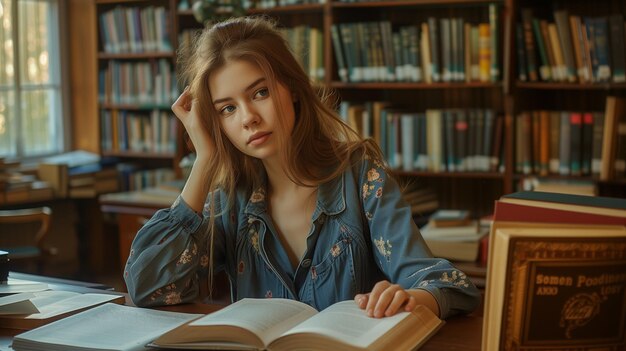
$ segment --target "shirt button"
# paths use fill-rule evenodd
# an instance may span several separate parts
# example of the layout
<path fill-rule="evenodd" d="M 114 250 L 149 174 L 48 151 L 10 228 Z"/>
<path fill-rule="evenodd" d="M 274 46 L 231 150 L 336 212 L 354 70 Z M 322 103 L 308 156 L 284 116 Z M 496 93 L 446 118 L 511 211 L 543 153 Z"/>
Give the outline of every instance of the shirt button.
<path fill-rule="evenodd" d="M 304 268 L 306 268 L 310 267 L 311 263 L 311 259 L 307 259 L 309 258 L 302 260 L 301 266 Z"/>

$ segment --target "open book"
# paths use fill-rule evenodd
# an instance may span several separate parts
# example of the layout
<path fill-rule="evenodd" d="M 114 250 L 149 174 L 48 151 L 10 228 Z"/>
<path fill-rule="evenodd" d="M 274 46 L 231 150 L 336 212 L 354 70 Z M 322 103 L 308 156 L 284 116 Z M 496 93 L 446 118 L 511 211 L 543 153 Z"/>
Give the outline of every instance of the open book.
<path fill-rule="evenodd" d="M 149 345 L 164 348 L 185 349 L 288 350 L 305 348 L 311 350 L 407 350 L 416 349 L 440 328 L 444 322 L 425 306 L 419 306 L 412 312 L 401 312 L 391 317 L 377 319 L 368 317 L 352 300 L 337 303 L 320 312 L 301 302 L 285 299 L 243 299 L 219 311 L 189 322 L 164 334 L 155 340 Z"/>
<path fill-rule="evenodd" d="M 0 313 L 0 327 L 16 329 L 31 329 L 71 315 L 92 307 L 108 302 L 125 303 L 125 297 L 120 295 L 93 293 L 81 293 L 66 291 L 60 291 L 49 290 L 37 292 L 20 294 L 0 298 L 0 311 L 4 310 L 8 313 Z"/>
<path fill-rule="evenodd" d="M 13 340 L 12 349 L 18 351 L 85 351 L 89 350 L 112 351 L 136 351 L 149 350 L 145 345 L 160 335 L 184 323 L 197 318 L 202 315 L 153 310 L 107 303 L 102 305 L 23 333 L 16 336 Z"/>

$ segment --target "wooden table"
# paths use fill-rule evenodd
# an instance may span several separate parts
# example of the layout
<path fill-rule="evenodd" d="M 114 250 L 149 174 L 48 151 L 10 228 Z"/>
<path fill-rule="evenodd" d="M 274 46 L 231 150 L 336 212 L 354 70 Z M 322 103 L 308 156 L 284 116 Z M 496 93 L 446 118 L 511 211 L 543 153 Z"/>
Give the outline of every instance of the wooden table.
<path fill-rule="evenodd" d="M 483 318 L 477 315 L 471 315 L 467 316 L 459 316 L 450 318 L 442 328 L 429 340 L 419 349 L 425 351 L 479 351 L 481 346 L 481 334 Z M 50 278 L 32 275 L 28 275 L 31 280 L 44 282 L 48 282 L 50 287 L 59 290 L 64 290 L 84 292 L 93 292 L 121 294 L 111 291 L 91 288 L 102 285 L 95 283 L 76 282 L 68 280 L 55 280 L 51 283 Z M 224 305 L 196 303 L 163 307 L 158 309 L 182 312 L 193 313 L 211 313 L 225 306 Z M 11 351 L 10 345 L 14 336 L 24 331 L 21 330 L 5 329 L 0 328 L 0 351 Z M 127 304 L 132 305 L 132 302 L 128 299 L 128 295 L 124 294 L 127 298 Z"/>

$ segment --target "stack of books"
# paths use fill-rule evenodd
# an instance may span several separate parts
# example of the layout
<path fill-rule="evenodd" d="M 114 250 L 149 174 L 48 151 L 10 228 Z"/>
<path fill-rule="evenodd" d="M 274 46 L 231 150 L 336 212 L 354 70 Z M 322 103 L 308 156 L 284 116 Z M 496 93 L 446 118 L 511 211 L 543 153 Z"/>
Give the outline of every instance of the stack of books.
<path fill-rule="evenodd" d="M 428 223 L 420 229 L 423 238 L 434 256 L 444 258 L 455 261 L 474 262 L 478 260 L 481 245 L 489 230 L 479 225 L 478 221 L 470 219 L 469 211 L 465 210 L 442 210 L 440 209 L 432 215 Z"/>
<path fill-rule="evenodd" d="M 49 183 L 38 179 L 36 175 L 24 169 L 23 165 L 18 161 L 0 158 L 0 204 L 13 204 L 30 201 L 41 201 L 53 198 L 53 191 Z"/>

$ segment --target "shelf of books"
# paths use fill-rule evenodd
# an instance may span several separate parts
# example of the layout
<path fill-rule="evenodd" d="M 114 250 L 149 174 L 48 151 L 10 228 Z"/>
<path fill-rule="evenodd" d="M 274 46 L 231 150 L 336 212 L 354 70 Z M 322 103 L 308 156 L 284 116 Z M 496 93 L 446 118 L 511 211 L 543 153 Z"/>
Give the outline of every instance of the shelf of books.
<path fill-rule="evenodd" d="M 520 1 L 515 26 L 515 44 L 514 55 L 516 74 L 514 164 L 515 179 L 519 179 L 520 189 L 531 190 L 553 190 L 581 194 L 613 196 L 617 184 L 626 177 L 626 124 L 624 102 L 626 95 L 626 58 L 625 21 L 626 5 L 623 1 L 605 0 L 592 3 L 584 1 L 555 1 L 542 4 L 532 1 Z"/>
<path fill-rule="evenodd" d="M 176 44 L 172 9 L 174 1 L 108 1 L 96 0 L 99 30 L 98 55 L 98 91 L 101 153 L 105 156 L 115 156 L 123 162 L 119 169 L 122 176 L 122 190 L 134 190 L 156 185 L 157 182 L 172 180 L 180 171 L 177 165 L 182 156 L 179 144 L 182 132 L 178 122 L 169 107 L 179 94 L 174 65 Z"/>
<path fill-rule="evenodd" d="M 499 33 L 504 26 L 507 3 L 503 1 L 384 1 L 330 2 L 330 37 L 332 44 L 330 87 L 338 91 L 341 98 L 339 109 L 341 117 L 363 136 L 372 138 L 379 144 L 389 166 L 403 181 L 427 184 L 437 191 L 439 208 L 472 209 L 472 216 L 480 216 L 489 211 L 488 206 L 476 205 L 476 197 L 461 193 L 451 197 L 440 189 L 454 188 L 461 183 L 483 189 L 497 198 L 506 191 L 504 160 L 505 142 L 503 64 L 504 37 Z M 431 212 L 422 212 L 419 216 L 426 216 Z M 485 204 L 493 201 L 484 197 Z"/>

